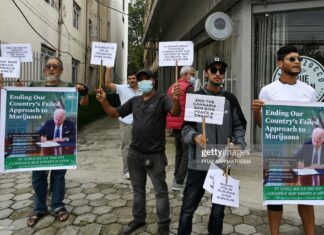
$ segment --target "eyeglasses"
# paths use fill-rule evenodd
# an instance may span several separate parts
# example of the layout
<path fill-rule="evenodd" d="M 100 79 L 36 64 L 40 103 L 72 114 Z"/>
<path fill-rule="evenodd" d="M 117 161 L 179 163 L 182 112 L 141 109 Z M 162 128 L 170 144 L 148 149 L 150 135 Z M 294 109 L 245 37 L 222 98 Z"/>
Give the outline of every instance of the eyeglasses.
<path fill-rule="evenodd" d="M 49 70 L 49 69 L 53 68 L 53 70 L 57 70 L 62 66 L 58 65 L 52 64 L 48 64 L 44 67 Z"/>
<path fill-rule="evenodd" d="M 213 67 L 210 68 L 210 72 L 213 74 L 216 74 L 218 70 L 219 74 L 225 74 L 226 70 L 224 67 L 217 68 L 213 66 Z"/>
<path fill-rule="evenodd" d="M 298 60 L 298 62 L 302 62 L 303 58 L 299 57 L 287 57 L 289 58 L 285 58 L 287 59 L 291 62 L 296 62 L 294 61 Z"/>

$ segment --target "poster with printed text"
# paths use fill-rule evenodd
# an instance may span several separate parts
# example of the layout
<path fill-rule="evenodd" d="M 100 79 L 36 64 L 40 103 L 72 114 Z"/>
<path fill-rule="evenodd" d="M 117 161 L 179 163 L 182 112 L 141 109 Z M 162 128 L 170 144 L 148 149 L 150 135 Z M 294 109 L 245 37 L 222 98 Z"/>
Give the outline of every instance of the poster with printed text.
<path fill-rule="evenodd" d="M 324 205 L 324 148 L 323 144 L 324 140 L 324 103 L 318 103 L 277 102 L 266 102 L 262 109 L 262 143 L 263 165 L 263 193 L 264 205 L 275 204 L 296 204 L 319 205 Z"/>
<path fill-rule="evenodd" d="M 0 73 L 2 73 L 4 78 L 15 78 L 15 79 L 20 77 L 20 59 L 14 58 L 12 58 L 0 57 Z"/>
<path fill-rule="evenodd" d="M 14 87 L 8 87 L 1 89 L 0 144 L 0 172 L 7 172 L 58 169 L 72 169 L 76 168 L 76 148 L 78 95 L 75 88 L 58 88 Z"/>
<path fill-rule="evenodd" d="M 191 41 L 171 41 L 167 42 L 159 42 L 159 65 L 160 67 L 165 66 L 176 66 L 176 61 L 178 61 L 178 66 L 191 66 L 193 63 L 193 57 L 194 53 L 193 46 L 193 42 Z"/>
<path fill-rule="evenodd" d="M 31 62 L 33 61 L 32 54 L 32 49 L 31 44 L 1 44 L 1 56 L 3 57 L 12 58 L 16 58 L 20 59 L 20 62 Z"/>
<path fill-rule="evenodd" d="M 188 121 L 197 122 L 202 122 L 202 118 L 205 117 L 206 123 L 222 125 L 223 123 L 224 112 L 225 102 L 225 97 L 217 96 L 204 95 L 192 94 L 187 94 L 186 96 L 185 115 L 184 120 Z"/>
<path fill-rule="evenodd" d="M 103 65 L 106 66 L 114 67 L 115 60 L 117 48 L 117 44 L 115 43 L 114 43 L 93 42 L 92 41 L 91 61 L 90 63 L 94 65 L 101 65 L 101 59 Z"/>

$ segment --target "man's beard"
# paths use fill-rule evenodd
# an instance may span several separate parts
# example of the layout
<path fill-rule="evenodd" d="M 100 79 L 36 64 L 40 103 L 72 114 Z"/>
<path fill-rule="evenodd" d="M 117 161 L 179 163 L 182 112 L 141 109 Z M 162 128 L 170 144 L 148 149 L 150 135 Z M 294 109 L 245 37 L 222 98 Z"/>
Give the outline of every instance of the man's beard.
<path fill-rule="evenodd" d="M 219 87 L 224 83 L 220 82 L 222 83 L 216 83 L 209 80 L 208 79 L 209 84 L 210 84 L 214 87 Z"/>
<path fill-rule="evenodd" d="M 56 76 L 49 75 L 45 78 L 49 81 L 57 81 L 60 79 L 58 78 L 60 77 Z"/>

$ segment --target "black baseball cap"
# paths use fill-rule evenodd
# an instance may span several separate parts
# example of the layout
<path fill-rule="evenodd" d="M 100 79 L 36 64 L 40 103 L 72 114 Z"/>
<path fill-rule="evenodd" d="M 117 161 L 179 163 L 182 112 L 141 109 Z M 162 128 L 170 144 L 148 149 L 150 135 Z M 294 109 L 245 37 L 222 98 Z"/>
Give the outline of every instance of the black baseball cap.
<path fill-rule="evenodd" d="M 142 69 L 138 71 L 136 75 L 138 81 L 139 79 L 140 81 L 141 75 L 145 74 L 146 75 L 150 78 L 154 78 L 154 76 L 152 72 L 153 71 L 151 71 L 147 69 Z"/>
<path fill-rule="evenodd" d="M 221 57 L 217 56 L 212 56 L 214 57 L 210 57 L 206 59 L 205 64 L 205 70 L 206 70 L 210 67 L 215 64 L 220 64 L 226 68 L 227 66 L 227 65 L 223 60 Z"/>

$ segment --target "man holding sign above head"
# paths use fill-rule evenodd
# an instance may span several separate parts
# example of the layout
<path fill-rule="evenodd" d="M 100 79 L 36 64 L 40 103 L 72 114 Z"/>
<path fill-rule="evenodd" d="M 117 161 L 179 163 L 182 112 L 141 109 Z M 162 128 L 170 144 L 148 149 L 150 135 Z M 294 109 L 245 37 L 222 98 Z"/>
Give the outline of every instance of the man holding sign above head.
<path fill-rule="evenodd" d="M 121 105 L 125 103 L 131 98 L 135 96 L 142 95 L 142 91 L 138 90 L 138 84 L 137 80 L 136 73 L 131 71 L 128 73 L 127 82 L 129 84 L 125 85 L 115 84 L 111 82 L 111 68 L 107 67 L 106 71 L 105 82 L 105 86 L 113 92 L 118 94 L 120 99 Z M 123 179 L 130 179 L 127 164 L 127 157 L 129 148 L 131 141 L 133 119 L 133 115 L 131 114 L 123 118 L 119 117 L 120 124 L 121 144 L 121 150 L 123 165 Z"/>
<path fill-rule="evenodd" d="M 180 88 L 180 94 L 179 99 L 181 106 L 181 113 L 179 116 L 175 117 L 168 113 L 166 127 L 172 130 L 172 134 L 175 140 L 175 147 L 176 151 L 174 176 L 172 188 L 174 190 L 181 190 L 184 186 L 184 182 L 187 174 L 188 156 L 188 147 L 183 141 L 181 133 L 181 129 L 184 119 L 185 106 L 186 96 L 187 93 L 192 93 L 194 90 L 193 85 L 195 81 L 194 74 L 195 76 L 195 69 L 190 66 L 183 66 L 180 71 L 180 78 L 178 81 Z M 172 92 L 173 88 L 176 83 L 175 83 L 169 87 L 168 91 L 168 95 L 172 97 Z"/>
<path fill-rule="evenodd" d="M 124 104 L 117 108 L 113 108 L 106 99 L 106 95 L 101 88 L 97 90 L 96 98 L 101 104 L 105 112 L 113 117 L 124 117 L 132 113 L 134 118 L 133 123 L 132 138 L 128 155 L 127 160 L 134 197 L 133 202 L 133 214 L 134 220 L 123 230 L 123 234 L 128 234 L 145 225 L 146 213 L 145 207 L 146 203 L 146 194 L 145 190 L 147 175 L 151 178 L 156 197 L 156 207 L 158 219 L 158 235 L 169 234 L 170 215 L 170 208 L 165 168 L 167 164 L 165 152 L 165 133 L 166 117 L 168 113 L 175 115 L 179 115 L 181 110 L 179 100 L 179 85 L 174 86 L 172 99 L 166 95 L 156 94 L 154 88 L 155 78 L 153 78 L 153 73 L 149 70 L 140 70 L 137 74 L 138 86 L 143 95 L 134 97 L 130 99 Z"/>
<path fill-rule="evenodd" d="M 204 194 L 205 190 L 203 186 L 211 161 L 207 161 L 203 152 L 211 146 L 215 146 L 226 145 L 229 138 L 236 146 L 245 147 L 245 141 L 246 121 L 236 97 L 228 91 L 224 90 L 222 86 L 227 66 L 225 62 L 217 56 L 206 59 L 205 70 L 208 83 L 206 87 L 201 89 L 194 93 L 198 95 L 222 97 L 226 101 L 220 104 L 216 103 L 216 106 L 223 105 L 224 114 L 220 124 L 208 123 L 204 128 L 204 123 L 198 122 L 193 122 L 185 121 L 183 125 L 182 132 L 183 140 L 189 147 L 189 156 L 188 172 L 181 209 L 178 230 L 178 235 L 184 235 L 191 234 L 192 228 L 192 220 L 194 212 L 198 208 L 200 201 Z M 208 226 L 208 234 L 218 235 L 222 235 L 224 212 L 225 206 L 213 203 L 212 206 Z M 209 160 L 217 160 L 217 156 L 210 156 Z"/>

